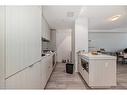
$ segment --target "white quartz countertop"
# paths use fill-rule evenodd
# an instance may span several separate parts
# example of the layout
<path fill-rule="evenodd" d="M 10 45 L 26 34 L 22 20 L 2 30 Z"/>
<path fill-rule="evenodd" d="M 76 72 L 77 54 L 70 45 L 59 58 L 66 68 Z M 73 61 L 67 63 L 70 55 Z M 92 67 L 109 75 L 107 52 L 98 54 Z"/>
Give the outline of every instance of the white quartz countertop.
<path fill-rule="evenodd" d="M 42 58 L 42 60 L 50 56 L 52 56 L 57 52 L 53 52 L 49 54 L 47 54 L 44 56 L 42 56 L 41 60 Z"/>
<path fill-rule="evenodd" d="M 88 59 L 116 59 L 116 56 L 107 55 L 103 54 L 94 55 L 90 53 L 83 53 L 79 54 L 79 55 Z"/>

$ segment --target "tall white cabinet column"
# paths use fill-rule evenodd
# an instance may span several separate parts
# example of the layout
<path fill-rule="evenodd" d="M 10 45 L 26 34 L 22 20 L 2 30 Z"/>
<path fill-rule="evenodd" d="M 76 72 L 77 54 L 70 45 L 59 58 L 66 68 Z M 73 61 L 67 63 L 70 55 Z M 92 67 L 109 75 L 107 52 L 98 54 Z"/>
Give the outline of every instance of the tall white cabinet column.
<path fill-rule="evenodd" d="M 42 10 L 40 6 L 23 6 L 19 7 L 9 6 L 11 7 L 6 7 L 6 88 L 9 89 L 26 89 L 24 88 L 31 89 L 41 88 L 40 84 L 41 80 L 40 79 L 40 63 L 39 61 L 41 57 L 41 26 Z M 34 64 L 35 63 L 37 64 Z M 32 65 L 33 64 L 35 65 Z"/>
<path fill-rule="evenodd" d="M 40 71 L 41 51 L 41 36 L 42 24 L 41 20 L 42 16 L 42 10 L 41 6 L 6 6 L 4 7 L 0 7 L 0 90 L 1 88 L 14 89 L 26 89 L 24 88 L 31 89 L 36 89 L 41 88 L 41 75 Z"/>
<path fill-rule="evenodd" d="M 4 38 L 5 34 L 5 7 L 2 7 L 1 5 L 0 10 L 0 89 L 4 88 L 4 64 L 5 58 L 4 57 L 5 53 L 4 55 L 5 51 L 5 49 L 4 44 L 5 46 L 5 39 L 4 41 L 5 37 Z"/>
<path fill-rule="evenodd" d="M 80 50 L 86 50 L 84 51 L 88 52 L 88 18 L 85 16 L 80 16 L 75 20 L 75 24 L 73 28 L 74 28 L 73 31 L 75 33 L 72 33 L 72 38 L 73 36 L 72 40 L 73 38 L 74 42 L 72 42 L 73 46 L 74 46 L 72 50 L 73 50 L 75 56 L 71 56 L 74 58 L 72 58 L 73 60 L 71 61 L 75 63 L 75 70 L 77 73 L 78 69 L 77 71 L 78 57 L 77 52 Z"/>
<path fill-rule="evenodd" d="M 11 7 L 6 7 L 6 78 L 17 72 L 30 65 L 39 60 L 41 56 L 41 19 L 42 11 L 40 6 L 23 6 L 19 7 L 9 6 Z"/>

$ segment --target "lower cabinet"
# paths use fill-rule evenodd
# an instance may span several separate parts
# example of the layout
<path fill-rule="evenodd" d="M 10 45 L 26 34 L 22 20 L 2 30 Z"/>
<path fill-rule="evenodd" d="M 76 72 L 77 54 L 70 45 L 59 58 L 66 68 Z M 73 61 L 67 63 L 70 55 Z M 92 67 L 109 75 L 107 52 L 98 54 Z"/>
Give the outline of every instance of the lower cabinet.
<path fill-rule="evenodd" d="M 49 58 L 48 56 L 47 63 L 48 61 L 47 66 L 48 64 L 47 73 L 47 81 L 49 79 L 53 69 L 52 64 L 52 56 L 50 56 Z"/>
<path fill-rule="evenodd" d="M 6 80 L 6 89 L 40 89 L 41 87 L 41 83 L 40 68 L 40 63 L 41 62 L 37 63 L 33 65 L 32 65 L 24 70 L 7 79 Z"/>
<path fill-rule="evenodd" d="M 49 79 L 53 69 L 52 64 L 52 59 L 53 61 L 52 56 L 49 56 L 47 57 L 43 59 L 42 58 L 41 65 L 41 81 L 42 85 L 41 88 L 44 89 Z"/>
<path fill-rule="evenodd" d="M 46 59 L 42 59 L 41 64 L 41 87 L 43 90 L 47 82 L 47 70 L 48 72 L 47 67 L 48 69 L 47 60 Z"/>
<path fill-rule="evenodd" d="M 53 63 L 52 65 L 53 60 L 53 56 L 51 54 L 50 56 L 46 56 L 48 57 L 42 59 L 41 62 L 39 62 L 35 64 L 31 65 L 27 68 L 10 77 L 6 79 L 6 89 L 44 89 L 49 79 L 53 69 Z"/>
<path fill-rule="evenodd" d="M 0 73 L 0 89 L 4 89 L 5 88 L 5 84 L 4 75 L 3 73 Z"/>

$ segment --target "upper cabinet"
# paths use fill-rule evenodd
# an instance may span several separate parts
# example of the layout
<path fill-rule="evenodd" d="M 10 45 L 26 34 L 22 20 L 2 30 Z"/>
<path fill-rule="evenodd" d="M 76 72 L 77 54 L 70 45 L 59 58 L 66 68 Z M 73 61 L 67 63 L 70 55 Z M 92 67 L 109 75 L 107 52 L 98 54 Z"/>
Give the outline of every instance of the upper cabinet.
<path fill-rule="evenodd" d="M 42 38 L 47 39 L 45 40 L 50 40 L 50 31 L 49 26 L 46 20 L 43 16 L 42 14 Z"/>

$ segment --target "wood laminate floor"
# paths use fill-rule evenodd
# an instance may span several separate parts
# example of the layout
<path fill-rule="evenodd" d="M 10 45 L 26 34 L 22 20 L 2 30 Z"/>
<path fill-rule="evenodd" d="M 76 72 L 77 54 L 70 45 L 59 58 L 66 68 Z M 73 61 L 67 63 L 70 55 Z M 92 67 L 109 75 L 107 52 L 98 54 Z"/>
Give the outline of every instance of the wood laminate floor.
<path fill-rule="evenodd" d="M 66 68 L 64 67 L 66 66 L 65 63 L 57 63 L 55 68 L 47 84 L 46 89 L 86 89 L 86 87 L 80 77 L 78 73 L 68 74 L 65 72 Z"/>
<path fill-rule="evenodd" d="M 123 64 L 119 63 L 118 65 L 117 63 L 117 87 L 115 88 L 123 89 L 127 89 L 127 64 Z"/>
<path fill-rule="evenodd" d="M 63 63 L 57 63 L 55 68 L 49 80 L 45 89 L 51 89 L 49 90 L 54 89 L 90 89 L 86 84 L 79 74 L 78 73 L 68 74 L 65 72 L 66 67 L 65 69 L 65 64 Z M 115 87 L 107 88 L 110 89 L 127 89 L 127 64 L 117 64 L 117 86 Z"/>

